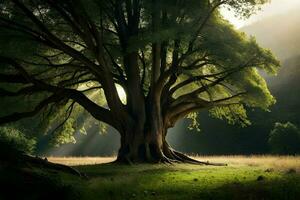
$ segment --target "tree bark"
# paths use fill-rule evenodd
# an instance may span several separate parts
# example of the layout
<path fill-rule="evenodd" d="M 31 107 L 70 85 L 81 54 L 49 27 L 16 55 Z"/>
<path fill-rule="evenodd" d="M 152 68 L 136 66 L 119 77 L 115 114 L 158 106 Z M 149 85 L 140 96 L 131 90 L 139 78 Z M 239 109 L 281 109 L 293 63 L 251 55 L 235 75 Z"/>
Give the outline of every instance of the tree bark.
<path fill-rule="evenodd" d="M 116 162 L 119 163 L 131 164 L 142 163 L 165 163 L 169 164 L 174 163 L 184 163 L 197 164 L 208 165 L 223 166 L 227 164 L 205 162 L 199 161 L 189 157 L 186 155 L 171 148 L 166 139 L 168 129 L 174 124 L 170 120 L 165 118 L 160 114 L 159 109 L 154 109 L 158 107 L 154 104 L 147 109 L 147 119 L 145 124 L 138 124 L 138 122 L 128 122 L 124 132 L 121 133 L 121 145 L 118 154 Z"/>
<path fill-rule="evenodd" d="M 164 154 L 163 143 L 163 134 L 160 130 L 146 131 L 142 132 L 137 132 L 133 129 L 130 129 L 125 135 L 121 137 L 121 145 L 120 149 L 118 153 L 117 162 L 128 163 L 130 164 L 135 163 L 157 163 L 166 161 Z"/>
<path fill-rule="evenodd" d="M 133 164 L 140 163 L 186 163 L 195 164 L 214 165 L 221 166 L 225 164 L 223 164 L 204 162 L 199 161 L 191 158 L 180 152 L 176 151 L 170 147 L 166 139 L 167 131 L 170 123 L 166 120 L 162 120 L 162 117 L 157 117 L 157 113 L 151 110 L 150 115 L 147 122 L 142 129 L 139 127 L 143 127 L 141 125 L 134 123 L 128 124 L 125 131 L 121 135 L 121 146 L 119 150 L 116 162 L 119 163 Z"/>

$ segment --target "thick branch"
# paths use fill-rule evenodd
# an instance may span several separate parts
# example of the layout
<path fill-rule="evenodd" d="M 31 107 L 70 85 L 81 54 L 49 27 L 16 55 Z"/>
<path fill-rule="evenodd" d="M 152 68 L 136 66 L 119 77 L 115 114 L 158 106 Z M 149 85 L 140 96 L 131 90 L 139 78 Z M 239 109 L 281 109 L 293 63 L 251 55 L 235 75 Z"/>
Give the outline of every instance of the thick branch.
<path fill-rule="evenodd" d="M 29 117 L 32 117 L 39 113 L 40 111 L 48 105 L 52 103 L 57 102 L 63 99 L 60 95 L 56 95 L 54 94 L 40 102 L 32 111 L 20 113 L 14 113 L 10 115 L 6 116 L 0 117 L 0 124 L 3 124 L 20 120 L 21 119 Z"/>
<path fill-rule="evenodd" d="M 97 119 L 106 123 L 116 128 L 120 128 L 112 114 L 110 110 L 105 109 L 93 102 L 83 94 L 83 93 L 73 89 L 68 89 L 61 87 L 51 85 L 36 79 L 32 76 L 19 64 L 13 60 L 8 58 L 0 57 L 1 61 L 8 63 L 15 67 L 20 73 L 27 82 L 33 84 L 32 90 L 45 91 L 53 93 L 53 95 L 59 95 L 57 97 L 64 99 L 72 99 L 86 109 L 91 115 Z M 9 117 L 17 120 L 23 117 L 35 115 L 37 113 L 41 110 L 41 106 L 38 106 L 35 110 L 24 114 L 17 113 Z M 49 101 L 44 101 L 42 107 L 46 106 L 45 104 Z"/>

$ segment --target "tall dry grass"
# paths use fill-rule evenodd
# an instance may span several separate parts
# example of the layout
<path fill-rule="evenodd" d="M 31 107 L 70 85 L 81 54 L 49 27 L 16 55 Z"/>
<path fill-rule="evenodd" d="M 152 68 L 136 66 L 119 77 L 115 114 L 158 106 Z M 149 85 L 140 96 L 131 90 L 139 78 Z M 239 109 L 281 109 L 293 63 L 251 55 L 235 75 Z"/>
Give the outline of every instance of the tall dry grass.
<path fill-rule="evenodd" d="M 300 172 L 300 156 L 272 156 L 268 155 L 258 156 L 240 156 L 234 155 L 232 156 L 193 156 L 197 159 L 203 161 L 208 161 L 214 163 L 226 163 L 230 166 L 236 166 L 236 167 L 240 166 L 261 167 L 272 170 L 286 171 L 292 169 L 296 170 L 296 171 Z M 72 166 L 81 165 L 88 165 L 108 163 L 114 161 L 116 157 L 48 157 L 48 160 L 55 163 L 59 163 Z"/>
<path fill-rule="evenodd" d="M 58 163 L 71 166 L 86 165 L 102 164 L 111 162 L 115 160 L 115 157 L 47 157 L 48 161 L 56 163 Z"/>
<path fill-rule="evenodd" d="M 227 163 L 228 165 L 237 166 L 245 166 L 262 167 L 271 169 L 276 170 L 285 171 L 290 169 L 294 169 L 295 170 L 300 171 L 300 156 L 278 156 L 264 155 L 256 156 L 258 155 L 249 156 L 245 156 L 233 155 L 231 156 L 200 156 L 194 157 L 199 160 L 212 162 L 219 163 Z"/>

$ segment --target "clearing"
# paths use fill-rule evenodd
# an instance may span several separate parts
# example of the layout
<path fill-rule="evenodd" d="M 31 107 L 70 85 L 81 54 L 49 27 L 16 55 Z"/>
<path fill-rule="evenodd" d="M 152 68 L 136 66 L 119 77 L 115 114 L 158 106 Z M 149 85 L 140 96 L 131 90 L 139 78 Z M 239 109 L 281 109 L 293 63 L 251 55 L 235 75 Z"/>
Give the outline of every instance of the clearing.
<path fill-rule="evenodd" d="M 181 164 L 169 165 L 151 165 L 121 166 L 109 164 L 102 164 L 114 160 L 114 158 L 48 158 L 52 161 L 72 165 L 85 165 L 75 167 L 88 175 L 89 180 L 83 182 L 79 185 L 75 184 L 80 191 L 83 199 L 140 199 L 173 200 L 205 199 L 296 199 L 300 199 L 300 173 L 300 157 L 286 156 L 219 156 L 217 157 L 197 157 L 199 160 L 222 163 L 226 162 L 228 166 L 219 167 L 213 166 L 205 166 Z"/>
<path fill-rule="evenodd" d="M 59 158 L 51 157 L 47 159 L 53 162 L 71 165 L 88 176 L 88 179 L 76 177 L 71 175 L 53 171 L 46 171 L 41 169 L 27 168 L 40 177 L 46 177 L 53 183 L 55 183 L 55 191 L 65 199 L 100 200 L 167 200 L 228 199 L 244 200 L 269 199 L 296 200 L 300 200 L 300 157 L 286 156 L 220 156 L 218 157 L 198 157 L 196 158 L 203 161 L 218 162 L 226 162 L 229 166 L 211 166 L 180 164 L 168 165 L 164 164 L 154 165 L 148 165 L 144 164 L 132 166 L 109 164 L 114 158 L 93 158 L 89 157 L 75 158 Z M 39 199 L 47 194 L 47 190 L 44 194 L 32 196 L 27 199 Z"/>

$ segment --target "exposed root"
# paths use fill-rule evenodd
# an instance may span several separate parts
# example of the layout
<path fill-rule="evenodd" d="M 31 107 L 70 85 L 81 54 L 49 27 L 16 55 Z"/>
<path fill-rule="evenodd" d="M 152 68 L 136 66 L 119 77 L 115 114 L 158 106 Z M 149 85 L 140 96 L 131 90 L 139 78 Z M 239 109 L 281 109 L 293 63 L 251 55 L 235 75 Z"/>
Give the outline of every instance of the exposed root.
<path fill-rule="evenodd" d="M 157 142 L 149 143 L 143 143 L 140 145 L 136 145 L 132 146 L 128 145 L 122 145 L 122 149 L 119 150 L 118 159 L 112 163 L 123 164 L 127 164 L 131 165 L 141 163 L 163 163 L 165 164 L 184 163 L 203 165 L 222 166 L 227 166 L 227 164 L 221 163 L 213 163 L 200 161 L 192 158 L 180 152 L 176 151 L 169 145 L 164 138 L 162 143 Z"/>
<path fill-rule="evenodd" d="M 21 159 L 25 164 L 36 165 L 40 167 L 43 167 L 60 171 L 84 178 L 89 178 L 83 173 L 82 173 L 75 169 L 69 166 L 64 165 L 55 163 L 48 162 L 48 160 L 47 159 L 43 159 L 38 157 L 35 157 L 27 155 L 23 155 Z"/>
<path fill-rule="evenodd" d="M 155 155 L 147 156 L 143 158 L 136 159 L 132 159 L 129 155 L 121 157 L 122 158 L 118 157 L 116 161 L 112 162 L 114 163 L 121 164 L 129 164 L 131 165 L 139 163 L 160 163 L 167 164 L 184 163 L 201 165 L 222 166 L 227 166 L 227 164 L 223 163 L 217 163 L 205 162 L 194 159 L 180 152 L 174 150 L 170 147 L 166 145 L 164 149 L 163 147 L 163 151 L 159 150 Z"/>
<path fill-rule="evenodd" d="M 199 161 L 195 159 L 191 158 L 188 156 L 182 153 L 177 151 L 173 151 L 175 154 L 183 160 L 183 162 L 193 164 L 211 165 L 214 166 L 227 166 L 227 164 L 223 163 L 214 163 Z"/>
<path fill-rule="evenodd" d="M 216 166 L 227 166 L 227 164 L 221 163 L 214 163 L 199 161 L 195 159 L 191 158 L 183 153 L 176 151 L 170 147 L 170 146 L 165 140 L 164 149 L 165 155 L 170 158 L 170 157 L 178 162 L 184 163 L 195 164 L 209 165 Z"/>
<path fill-rule="evenodd" d="M 160 160 L 161 163 L 172 164 L 176 163 L 180 163 L 182 162 L 178 160 L 173 158 L 170 158 L 163 153 L 162 154 L 162 158 Z"/>

